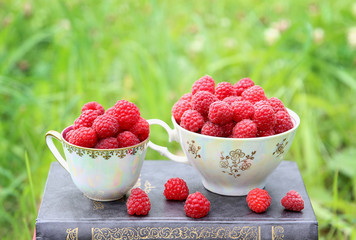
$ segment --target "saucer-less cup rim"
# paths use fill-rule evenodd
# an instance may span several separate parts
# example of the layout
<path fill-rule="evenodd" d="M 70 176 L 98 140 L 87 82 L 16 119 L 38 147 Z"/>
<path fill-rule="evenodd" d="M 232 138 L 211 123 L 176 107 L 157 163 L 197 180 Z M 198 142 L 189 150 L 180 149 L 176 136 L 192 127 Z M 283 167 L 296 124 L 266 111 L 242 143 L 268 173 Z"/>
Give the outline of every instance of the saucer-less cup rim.
<path fill-rule="evenodd" d="M 138 144 L 127 147 L 121 148 L 104 149 L 92 148 L 83 147 L 76 145 L 73 144 L 69 142 L 65 139 L 64 134 L 73 129 L 73 125 L 70 125 L 62 130 L 62 132 L 60 133 L 54 130 L 51 130 L 46 133 L 45 138 L 47 144 L 50 150 L 55 157 L 56 159 L 66 171 L 70 173 L 67 162 L 66 161 L 59 152 L 53 142 L 53 138 L 57 139 L 60 143 L 64 142 L 66 144 L 76 148 L 91 151 L 99 151 L 104 152 L 111 151 L 109 152 L 116 151 L 120 151 L 124 150 L 138 147 L 145 144 L 149 141 L 149 137 L 148 137 L 143 141 Z"/>
<path fill-rule="evenodd" d="M 300 119 L 298 115 L 293 111 L 287 108 L 286 108 L 289 114 L 292 119 L 293 124 L 293 128 L 285 132 L 277 134 L 270 136 L 250 138 L 234 138 L 218 137 L 205 135 L 187 130 L 180 126 L 175 120 L 172 115 L 171 120 L 174 126 L 174 129 L 171 129 L 168 124 L 163 121 L 159 119 L 149 119 L 148 121 L 150 125 L 159 125 L 164 128 L 167 132 L 169 136 L 169 142 L 174 141 L 180 142 L 179 141 L 178 131 L 181 131 L 203 139 L 213 139 L 221 141 L 234 142 L 249 142 L 260 141 L 274 138 L 282 136 L 287 135 L 297 129 L 300 123 Z M 150 148 L 157 151 L 162 155 L 174 161 L 191 165 L 188 159 L 184 156 L 178 156 L 172 153 L 165 147 L 157 145 L 151 141 L 147 144 Z"/>

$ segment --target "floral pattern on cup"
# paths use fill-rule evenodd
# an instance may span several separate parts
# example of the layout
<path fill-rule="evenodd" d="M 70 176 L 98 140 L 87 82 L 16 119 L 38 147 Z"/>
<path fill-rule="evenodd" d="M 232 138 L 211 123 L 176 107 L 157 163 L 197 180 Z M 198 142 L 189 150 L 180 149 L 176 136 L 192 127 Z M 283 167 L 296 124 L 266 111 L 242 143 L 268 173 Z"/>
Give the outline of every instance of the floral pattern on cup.
<path fill-rule="evenodd" d="M 250 152 L 252 153 L 247 155 L 240 149 L 237 149 L 230 151 L 228 155 L 224 155 L 223 151 L 222 153 L 221 151 L 220 163 L 220 167 L 227 170 L 222 170 L 223 173 L 226 173 L 236 178 L 240 176 L 240 172 L 246 170 L 250 168 L 254 159 L 254 155 L 256 154 L 256 151 Z"/>

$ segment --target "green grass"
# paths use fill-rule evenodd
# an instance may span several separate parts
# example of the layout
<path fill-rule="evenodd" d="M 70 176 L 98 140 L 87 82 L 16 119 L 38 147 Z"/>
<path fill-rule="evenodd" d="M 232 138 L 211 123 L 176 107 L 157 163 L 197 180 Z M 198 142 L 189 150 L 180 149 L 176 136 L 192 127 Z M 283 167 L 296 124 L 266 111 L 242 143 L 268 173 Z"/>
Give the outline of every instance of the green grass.
<path fill-rule="evenodd" d="M 301 124 L 287 158 L 298 162 L 319 223 L 320 239 L 356 239 L 356 207 L 356 149 L 356 103 L 356 53 L 347 40 L 348 29 L 355 25 L 356 16 L 352 14 L 352 7 L 349 1 L 315 1 L 310 5 L 307 0 L 293 1 L 136 1 L 96 1 L 92 0 L 54 1 L 37 0 L 29 1 L 0 1 L 0 117 L 0 236 L 4 239 L 29 239 L 33 232 L 36 216 L 50 163 L 55 160 L 45 144 L 44 135 L 50 128 L 59 131 L 73 122 L 85 102 L 96 100 L 109 108 L 119 99 L 126 99 L 137 103 L 144 118 L 159 118 L 169 123 L 171 106 L 184 93 L 189 92 L 192 83 L 202 75 L 209 74 L 218 82 L 225 81 L 234 82 L 247 75 L 264 88 L 268 96 L 277 96 L 301 117 Z M 272 45 L 267 44 L 264 37 L 264 31 L 283 18 L 290 22 L 289 28 L 280 34 L 280 38 Z M 167 136 L 161 128 L 152 127 L 152 140 L 163 145 L 167 145 Z M 322 43 L 316 43 L 312 35 L 316 28 L 324 29 L 324 37 Z M 160 155 L 149 149 L 146 159 L 163 159 Z M 179 151 L 178 145 L 173 143 L 171 150 Z"/>

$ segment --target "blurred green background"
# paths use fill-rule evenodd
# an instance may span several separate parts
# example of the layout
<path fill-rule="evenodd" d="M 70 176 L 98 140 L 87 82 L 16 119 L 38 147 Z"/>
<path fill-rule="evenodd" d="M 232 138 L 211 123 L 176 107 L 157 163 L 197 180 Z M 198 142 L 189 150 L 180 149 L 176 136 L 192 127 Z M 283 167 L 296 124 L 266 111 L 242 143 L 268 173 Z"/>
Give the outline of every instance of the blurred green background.
<path fill-rule="evenodd" d="M 356 51 L 356 5 L 346 1 L 285 1 L 281 0 L 261 1 L 153 1 L 83 0 L 61 1 L 35 0 L 31 1 L 11 0 L 0 0 L 0 179 L 0 235 L 2 239 L 30 239 L 33 233 L 35 221 L 50 163 L 55 160 L 45 144 L 44 136 L 47 131 L 53 129 L 59 131 L 71 124 L 79 114 L 82 105 L 89 101 L 98 101 L 107 109 L 121 98 L 137 103 L 144 118 L 159 118 L 170 123 L 170 110 L 175 101 L 183 94 L 190 91 L 192 83 L 205 74 L 212 75 L 216 82 L 227 81 L 233 83 L 247 76 L 263 87 L 268 97 L 276 96 L 301 116 L 301 124 L 287 158 L 298 162 L 319 223 L 320 239 L 356 239 L 356 148 Z M 158 127 L 151 127 L 151 139 L 163 145 L 167 145 L 167 134 Z M 160 155 L 149 149 L 146 159 L 163 159 Z M 170 149 L 179 151 L 178 144 L 173 144 Z"/>

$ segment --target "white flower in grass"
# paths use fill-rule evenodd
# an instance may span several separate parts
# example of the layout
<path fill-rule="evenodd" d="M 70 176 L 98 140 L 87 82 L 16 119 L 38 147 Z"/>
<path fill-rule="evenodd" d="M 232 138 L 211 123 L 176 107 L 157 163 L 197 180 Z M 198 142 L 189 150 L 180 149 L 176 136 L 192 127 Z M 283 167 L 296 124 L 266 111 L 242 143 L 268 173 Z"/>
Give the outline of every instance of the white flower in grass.
<path fill-rule="evenodd" d="M 273 45 L 280 37 L 280 33 L 277 29 L 273 28 L 269 28 L 264 31 L 264 36 L 265 40 L 268 45 Z"/>
<path fill-rule="evenodd" d="M 67 19 L 61 19 L 59 22 L 59 27 L 64 30 L 70 30 L 71 28 L 71 22 Z"/>
<path fill-rule="evenodd" d="M 316 28 L 315 30 L 314 28 L 313 35 L 313 39 L 315 43 L 319 44 L 323 42 L 324 38 L 324 30 L 321 28 Z"/>
<path fill-rule="evenodd" d="M 220 21 L 221 28 L 222 27 L 227 28 L 231 26 L 231 20 L 230 19 L 225 17 L 224 19 L 223 17 Z"/>
<path fill-rule="evenodd" d="M 197 53 L 202 51 L 204 47 L 205 43 L 205 39 L 204 36 L 201 35 L 197 35 L 193 41 L 189 46 L 189 50 L 193 52 L 196 52 Z"/>
<path fill-rule="evenodd" d="M 271 24 L 272 28 L 276 29 L 281 32 L 283 32 L 287 30 L 290 26 L 290 20 L 286 19 L 280 19 L 279 21 L 275 22 L 274 22 Z"/>
<path fill-rule="evenodd" d="M 349 29 L 347 34 L 347 38 L 349 46 L 352 48 L 356 48 L 356 27 L 353 27 Z"/>

